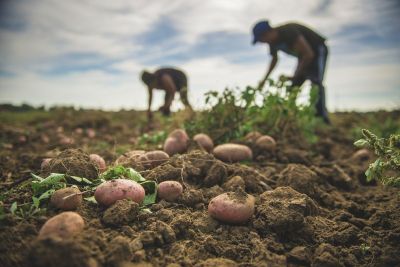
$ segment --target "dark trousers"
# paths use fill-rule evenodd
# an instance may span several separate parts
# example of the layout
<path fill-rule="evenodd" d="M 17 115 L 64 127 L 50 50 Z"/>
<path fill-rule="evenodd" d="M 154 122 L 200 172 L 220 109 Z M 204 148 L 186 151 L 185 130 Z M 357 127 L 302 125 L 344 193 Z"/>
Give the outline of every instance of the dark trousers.
<path fill-rule="evenodd" d="M 293 80 L 292 85 L 295 86 L 300 86 L 308 79 L 314 84 L 318 86 L 319 93 L 318 100 L 316 104 L 316 115 L 322 117 L 326 123 L 330 123 L 328 112 L 326 107 L 325 94 L 325 89 L 323 85 L 323 81 L 328 54 L 328 48 L 324 45 L 320 45 L 315 58 L 308 68 L 303 76 L 295 80 Z"/>

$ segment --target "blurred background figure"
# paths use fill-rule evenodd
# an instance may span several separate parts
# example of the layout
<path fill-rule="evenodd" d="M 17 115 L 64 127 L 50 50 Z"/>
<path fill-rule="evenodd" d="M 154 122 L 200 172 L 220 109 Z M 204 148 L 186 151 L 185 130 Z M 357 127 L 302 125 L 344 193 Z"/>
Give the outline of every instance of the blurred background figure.
<path fill-rule="evenodd" d="M 325 99 L 325 89 L 323 85 L 323 81 L 328 53 L 328 49 L 325 43 L 326 39 L 314 31 L 302 25 L 295 23 L 289 23 L 275 27 L 271 27 L 268 21 L 264 20 L 255 24 L 253 28 L 253 44 L 260 43 L 267 43 L 270 47 L 270 52 L 272 59 L 266 74 L 259 84 L 259 88 L 263 87 L 266 81 L 278 62 L 278 51 L 282 51 L 298 58 L 298 63 L 294 75 L 288 78 L 292 81 L 292 86 L 300 86 L 308 79 L 314 84 L 318 86 L 319 92 L 319 97 L 316 105 L 317 115 L 323 118 L 324 122 L 330 124 Z"/>
<path fill-rule="evenodd" d="M 153 89 L 165 90 L 165 96 L 164 105 L 159 108 L 162 113 L 167 116 L 170 114 L 170 108 L 176 92 L 179 92 L 181 101 L 186 108 L 193 110 L 188 100 L 188 83 L 186 74 L 182 71 L 175 68 L 169 67 L 171 68 L 161 68 L 152 73 L 145 70 L 142 72 L 141 77 L 142 81 L 147 85 L 148 89 L 149 96 L 148 101 L 148 116 L 150 120 L 152 117 L 151 108 L 153 93 Z"/>

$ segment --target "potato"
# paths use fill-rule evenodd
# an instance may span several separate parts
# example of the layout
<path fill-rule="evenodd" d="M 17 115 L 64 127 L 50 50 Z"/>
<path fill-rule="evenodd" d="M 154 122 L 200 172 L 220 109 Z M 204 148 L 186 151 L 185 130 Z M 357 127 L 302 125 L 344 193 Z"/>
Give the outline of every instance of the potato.
<path fill-rule="evenodd" d="M 187 149 L 187 144 L 181 142 L 177 139 L 173 137 L 169 137 L 165 140 L 164 144 L 163 149 L 169 156 L 172 156 L 176 154 L 184 153 Z"/>
<path fill-rule="evenodd" d="M 186 142 L 186 144 L 189 140 L 189 138 L 185 130 L 181 129 L 177 129 L 173 131 L 168 135 L 168 137 L 172 137 L 177 139 L 182 142 Z"/>
<path fill-rule="evenodd" d="M 63 212 L 53 217 L 46 221 L 44 225 L 40 229 L 38 237 L 39 239 L 44 238 L 51 236 L 62 238 L 62 239 L 69 238 L 81 232 L 84 228 L 85 224 L 83 218 L 79 214 L 75 212 L 67 211 L 68 212 Z"/>
<path fill-rule="evenodd" d="M 183 191 L 183 187 L 182 186 L 179 182 L 175 181 L 164 181 L 159 184 L 158 187 L 157 193 L 159 198 L 162 199 L 166 200 L 171 202 L 175 200 L 181 195 Z"/>
<path fill-rule="evenodd" d="M 107 181 L 99 185 L 96 190 L 94 195 L 96 200 L 100 205 L 108 207 L 115 203 L 117 200 L 126 199 L 130 199 L 137 203 L 141 204 L 144 198 L 145 194 L 145 190 L 141 185 L 134 181 L 126 179 L 114 179 L 116 180 Z"/>
<path fill-rule="evenodd" d="M 241 224 L 246 222 L 253 216 L 255 207 L 255 198 L 252 196 L 247 194 L 243 191 L 239 192 L 232 192 L 224 193 L 213 198 L 210 202 L 208 206 L 208 212 L 210 216 L 222 222 L 234 224 Z"/>
<path fill-rule="evenodd" d="M 98 167 L 100 173 L 104 172 L 105 171 L 107 167 L 106 166 L 105 160 L 100 156 L 97 154 L 90 154 L 89 157 L 90 157 L 90 161 Z"/>
<path fill-rule="evenodd" d="M 160 165 L 165 162 L 169 159 L 169 155 L 163 151 L 159 150 L 153 150 L 155 151 L 151 151 L 147 152 L 139 157 L 138 161 L 143 164 L 144 167 L 147 168 L 153 168 Z"/>
<path fill-rule="evenodd" d="M 237 162 L 241 161 L 250 160 L 252 159 L 252 152 L 250 148 L 244 145 L 228 143 L 229 144 L 223 144 L 218 146 L 214 148 L 213 153 L 215 157 L 223 161 L 228 162 Z"/>
<path fill-rule="evenodd" d="M 272 152 L 276 150 L 276 141 L 271 136 L 267 135 L 264 135 L 258 138 L 257 139 L 255 143 L 256 148 L 263 151 L 267 151 Z"/>
<path fill-rule="evenodd" d="M 46 158 L 42 160 L 41 167 L 42 170 L 48 166 L 49 166 L 51 159 L 52 158 Z"/>
<path fill-rule="evenodd" d="M 82 194 L 80 190 L 75 186 L 61 189 L 55 191 L 51 197 L 50 203 L 55 207 L 62 210 L 75 210 L 82 202 Z"/>
<path fill-rule="evenodd" d="M 137 162 L 137 161 L 141 155 L 145 154 L 145 151 L 143 150 L 133 150 L 126 153 L 125 153 L 119 157 L 117 159 L 115 162 L 116 165 L 130 165 L 133 161 L 133 163 Z"/>
<path fill-rule="evenodd" d="M 357 161 L 365 161 L 369 159 L 370 159 L 371 155 L 369 150 L 364 148 L 362 149 L 361 149 L 355 152 L 351 157 L 353 159 Z"/>
<path fill-rule="evenodd" d="M 167 139 L 165 140 L 163 150 L 170 156 L 174 155 L 175 154 L 179 154 L 183 153 L 187 151 L 189 138 L 187 134 L 184 130 L 180 129 L 176 129 L 169 134 Z"/>
<path fill-rule="evenodd" d="M 258 138 L 262 136 L 262 134 L 260 132 L 256 131 L 251 131 L 253 132 L 249 132 L 245 137 L 245 141 L 249 143 L 255 143 Z"/>
<path fill-rule="evenodd" d="M 193 138 L 193 139 L 199 146 L 205 150 L 210 153 L 214 147 L 214 145 L 212 139 L 207 135 L 203 133 L 199 133 L 201 134 L 196 134 Z"/>

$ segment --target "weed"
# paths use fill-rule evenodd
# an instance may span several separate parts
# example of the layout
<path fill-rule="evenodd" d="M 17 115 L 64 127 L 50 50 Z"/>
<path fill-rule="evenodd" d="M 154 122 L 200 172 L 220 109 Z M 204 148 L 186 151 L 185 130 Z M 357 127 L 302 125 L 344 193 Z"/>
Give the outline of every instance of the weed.
<path fill-rule="evenodd" d="M 375 153 L 378 157 L 375 162 L 369 165 L 369 167 L 365 173 L 368 181 L 375 180 L 380 181 L 382 184 L 391 186 L 400 187 L 400 134 L 393 134 L 388 138 L 379 138 L 374 134 L 368 130 L 364 129 L 363 128 L 362 133 L 364 138 L 358 140 L 354 144 L 359 147 L 365 147 L 373 149 Z"/>

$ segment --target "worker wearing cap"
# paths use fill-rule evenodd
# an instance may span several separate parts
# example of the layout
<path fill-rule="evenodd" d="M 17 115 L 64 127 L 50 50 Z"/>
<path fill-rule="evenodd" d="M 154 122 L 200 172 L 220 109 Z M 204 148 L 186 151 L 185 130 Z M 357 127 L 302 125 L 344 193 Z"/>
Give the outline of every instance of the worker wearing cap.
<path fill-rule="evenodd" d="M 292 86 L 300 86 L 308 79 L 319 88 L 319 97 L 316 106 L 318 116 L 322 117 L 326 123 L 330 123 L 325 102 L 325 90 L 323 84 L 323 80 L 328 53 L 328 49 L 325 43 L 326 39 L 314 31 L 302 25 L 295 23 L 290 23 L 275 27 L 271 27 L 268 21 L 259 21 L 253 28 L 253 44 L 260 43 L 267 43 L 270 47 L 270 53 L 272 57 L 267 73 L 260 83 L 259 88 L 263 87 L 266 81 L 278 62 L 278 51 L 282 51 L 298 58 L 298 64 L 293 77 L 288 78 L 292 81 Z"/>
<path fill-rule="evenodd" d="M 165 91 L 165 98 L 164 105 L 158 109 L 165 115 L 170 115 L 170 107 L 174 98 L 176 92 L 179 92 L 181 101 L 184 104 L 185 108 L 192 110 L 192 108 L 188 100 L 188 85 L 187 78 L 184 72 L 175 68 L 161 68 L 152 73 L 148 72 L 146 70 L 142 72 L 141 77 L 142 80 L 147 86 L 149 94 L 148 109 L 148 117 L 151 118 L 152 117 L 151 108 L 152 101 L 153 89 L 159 89 Z"/>

